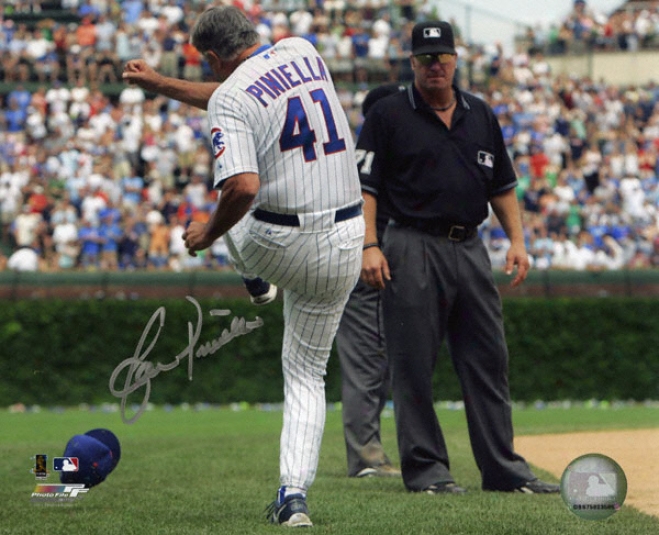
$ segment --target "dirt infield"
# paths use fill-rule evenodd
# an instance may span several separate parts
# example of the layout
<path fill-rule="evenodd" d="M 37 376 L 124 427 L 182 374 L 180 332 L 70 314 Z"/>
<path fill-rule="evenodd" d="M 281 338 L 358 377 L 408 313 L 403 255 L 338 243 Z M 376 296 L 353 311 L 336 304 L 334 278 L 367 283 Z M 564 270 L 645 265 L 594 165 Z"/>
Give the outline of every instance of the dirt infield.
<path fill-rule="evenodd" d="M 515 449 L 532 464 L 547 471 L 560 479 L 565 469 L 571 461 L 580 456 L 590 453 L 597 453 L 606 455 L 616 461 L 624 471 L 627 479 L 627 496 L 624 505 L 630 505 L 648 514 L 659 517 L 659 429 L 645 429 L 624 431 L 576 433 L 553 435 L 518 436 L 515 439 Z"/>

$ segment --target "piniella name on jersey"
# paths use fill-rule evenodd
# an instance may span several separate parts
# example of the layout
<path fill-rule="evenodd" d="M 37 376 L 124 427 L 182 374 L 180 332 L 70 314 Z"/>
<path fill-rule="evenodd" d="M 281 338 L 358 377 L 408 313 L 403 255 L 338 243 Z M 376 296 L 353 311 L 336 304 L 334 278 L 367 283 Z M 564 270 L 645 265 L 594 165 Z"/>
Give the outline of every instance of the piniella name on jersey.
<path fill-rule="evenodd" d="M 270 70 L 267 74 L 260 77 L 244 90 L 257 99 L 265 108 L 268 104 L 264 97 L 266 95 L 274 100 L 279 96 L 289 90 L 304 83 L 308 83 L 321 80 L 328 81 L 328 77 L 325 65 L 320 57 L 310 58 L 304 57 L 304 66 L 300 66 L 294 61 L 281 65 Z M 315 59 L 317 68 L 314 70 L 313 63 Z"/>

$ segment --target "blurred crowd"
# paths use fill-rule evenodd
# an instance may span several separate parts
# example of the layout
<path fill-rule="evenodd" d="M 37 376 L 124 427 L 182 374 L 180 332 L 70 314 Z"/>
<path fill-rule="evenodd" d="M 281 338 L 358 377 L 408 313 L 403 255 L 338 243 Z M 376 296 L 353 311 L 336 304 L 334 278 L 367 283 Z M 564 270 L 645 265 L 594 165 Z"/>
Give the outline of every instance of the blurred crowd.
<path fill-rule="evenodd" d="M 123 0 L 119 2 L 104 0 L 7 0 L 0 15 L 0 82 L 64 82 L 73 86 L 80 80 L 89 85 L 119 82 L 123 63 L 138 56 L 167 74 L 198 81 L 208 74 L 201 56 L 188 42 L 189 31 L 198 13 L 210 4 L 204 0 Z M 292 35 L 305 37 L 314 43 L 338 79 L 357 81 L 403 80 L 409 78 L 408 58 L 412 25 L 421 19 L 440 16 L 434 1 L 426 0 L 232 0 L 249 13 L 264 41 L 274 41 Z M 641 48 L 659 48 L 659 5 L 658 1 L 621 2 L 621 8 L 608 14 L 591 9 L 585 0 L 575 0 L 566 16 L 548 27 L 530 26 L 519 40 L 520 46 L 528 54 L 563 54 L 588 50 L 637 50 Z M 504 59 L 498 46 L 482 47 L 475 43 L 465 43 L 465 61 L 493 64 L 495 70 Z M 58 12 L 58 18 L 40 17 L 39 13 Z M 25 20 L 21 15 L 34 17 Z"/>
<path fill-rule="evenodd" d="M 188 42 L 188 33 L 198 11 L 208 6 L 207 1 L 143 0 L 60 0 L 59 7 L 76 15 L 80 22 L 64 25 L 45 20 L 31 28 L 7 18 L 0 26 L 1 75 L 15 87 L 4 98 L 0 112 L 0 204 L 1 242 L 8 254 L 0 259 L 0 268 L 52 270 L 104 270 L 225 268 L 228 254 L 222 239 L 204 255 L 188 257 L 181 236 L 188 220 L 206 221 L 218 199 L 211 185 L 211 159 L 204 112 L 126 85 L 116 96 L 102 93 L 103 83 L 120 82 L 120 70 L 127 60 L 141 56 L 160 72 L 196 81 L 209 75 L 203 59 Z M 518 196 L 523 206 L 528 249 L 536 269 L 614 269 L 659 266 L 659 86 L 617 87 L 587 79 L 553 75 L 544 53 L 564 51 L 578 41 L 592 47 L 630 49 L 652 45 L 652 37 L 659 32 L 659 2 L 605 16 L 592 12 L 583 0 L 577 0 L 568 16 L 548 30 L 530 29 L 526 44 L 507 57 L 501 47 L 462 43 L 458 25 L 460 85 L 487 100 L 496 112 L 519 177 Z M 345 110 L 357 137 L 362 119 L 360 106 L 369 88 L 383 82 L 409 82 L 409 34 L 413 23 L 434 15 L 431 4 L 412 0 L 354 2 L 327 0 L 310 5 L 297 1 L 251 0 L 240 4 L 253 19 L 265 43 L 295 34 L 311 40 L 325 58 L 336 81 Z M 493 215 L 480 228 L 495 267 L 502 265 L 507 239 Z M 47 2 L 17 0 L 3 4 L 17 13 L 39 13 Z"/>

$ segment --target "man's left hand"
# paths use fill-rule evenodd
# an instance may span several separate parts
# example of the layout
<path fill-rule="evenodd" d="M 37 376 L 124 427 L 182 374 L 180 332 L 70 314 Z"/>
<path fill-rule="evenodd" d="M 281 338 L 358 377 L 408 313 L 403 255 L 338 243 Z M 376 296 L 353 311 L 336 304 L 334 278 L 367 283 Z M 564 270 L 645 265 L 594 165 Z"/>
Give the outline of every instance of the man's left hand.
<path fill-rule="evenodd" d="M 513 272 L 515 267 L 517 267 L 517 272 L 510 284 L 512 287 L 516 287 L 523 283 L 526 278 L 530 265 L 525 246 L 522 244 L 518 245 L 512 244 L 507 253 L 506 258 L 505 273 L 510 276 Z"/>

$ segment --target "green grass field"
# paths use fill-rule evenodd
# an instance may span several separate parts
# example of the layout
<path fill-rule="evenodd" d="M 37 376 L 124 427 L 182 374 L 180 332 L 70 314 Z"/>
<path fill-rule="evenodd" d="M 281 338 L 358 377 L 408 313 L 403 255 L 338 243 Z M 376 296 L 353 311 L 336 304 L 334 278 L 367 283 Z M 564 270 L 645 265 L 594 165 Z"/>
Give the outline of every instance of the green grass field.
<path fill-rule="evenodd" d="M 212 409 L 201 411 L 157 408 L 146 413 L 133 425 L 122 424 L 119 414 L 73 410 L 17 414 L 0 411 L 0 500 L 0 534 L 97 534 L 102 535 L 149 534 L 274 534 L 285 528 L 266 524 L 263 509 L 274 497 L 278 482 L 278 457 L 281 411 Z M 463 411 L 439 409 L 452 460 L 452 471 L 458 482 L 470 490 L 463 496 L 431 496 L 406 492 L 400 479 L 354 479 L 345 478 L 345 455 L 339 411 L 329 411 L 317 479 L 308 496 L 314 533 L 338 535 L 356 534 L 547 535 L 581 534 L 590 535 L 651 535 L 659 533 L 659 519 L 641 513 L 625 504 L 621 511 L 603 521 L 586 521 L 570 513 L 559 495 L 545 496 L 481 492 L 479 475 L 470 451 Z M 31 457 L 44 452 L 51 458 L 62 454 L 69 437 L 97 427 L 110 428 L 122 442 L 122 460 L 107 480 L 72 505 L 40 505 L 29 502 L 35 486 Z M 609 429 L 658 427 L 659 408 L 628 406 L 603 410 L 581 407 L 566 409 L 516 409 L 514 413 L 516 435 Z M 383 418 L 383 440 L 390 455 L 396 455 L 393 417 Z M 536 475 L 555 481 L 551 476 L 536 468 Z M 46 482 L 58 484 L 57 473 L 51 474 Z"/>

